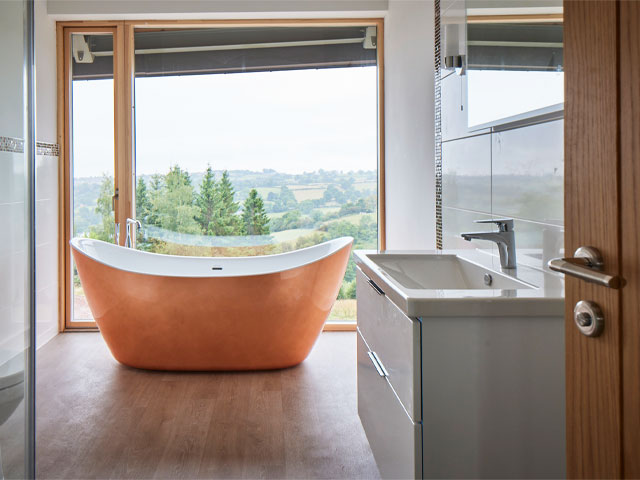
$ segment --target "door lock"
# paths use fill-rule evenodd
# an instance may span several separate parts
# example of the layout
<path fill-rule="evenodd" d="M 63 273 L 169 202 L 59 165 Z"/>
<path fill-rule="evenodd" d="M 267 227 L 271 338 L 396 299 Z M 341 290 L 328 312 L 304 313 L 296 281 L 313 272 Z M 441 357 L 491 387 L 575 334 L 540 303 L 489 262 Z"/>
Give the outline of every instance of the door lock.
<path fill-rule="evenodd" d="M 604 318 L 601 308 L 594 302 L 581 300 L 575 305 L 574 312 L 574 320 L 576 325 L 582 334 L 589 337 L 596 337 L 600 335 L 604 329 Z"/>

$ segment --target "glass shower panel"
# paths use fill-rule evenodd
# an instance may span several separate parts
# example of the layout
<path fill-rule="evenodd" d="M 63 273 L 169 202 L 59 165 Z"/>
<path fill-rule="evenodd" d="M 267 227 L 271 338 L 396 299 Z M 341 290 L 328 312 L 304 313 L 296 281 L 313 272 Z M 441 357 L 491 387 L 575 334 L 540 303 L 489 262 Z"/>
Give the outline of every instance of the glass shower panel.
<path fill-rule="evenodd" d="M 73 237 L 88 237 L 111 242 L 115 241 L 115 229 L 113 205 L 115 168 L 114 163 L 114 119 L 113 34 L 101 34 L 73 33 L 71 37 L 71 125 L 72 213 L 71 231 Z M 93 322 L 75 266 L 71 265 L 73 269 L 72 288 L 72 310 L 71 321 L 76 322 Z"/>
<path fill-rule="evenodd" d="M 0 478 L 23 478 L 33 474 L 33 429 L 32 417 L 33 407 L 33 392 L 30 387 L 30 323 L 32 298 L 30 286 L 31 244 L 33 227 L 29 219 L 29 211 L 31 204 L 28 200 L 30 190 L 27 183 L 28 170 L 27 159 L 32 160 L 32 155 L 25 154 L 32 142 L 25 142 L 25 138 L 32 138 L 26 133 L 25 120 L 34 118 L 27 108 L 31 103 L 25 99 L 24 77 L 25 55 L 25 45 L 32 30 L 32 10 L 25 1 L 0 2 L 0 112 L 0 223 L 4 226 L 0 243 Z"/>

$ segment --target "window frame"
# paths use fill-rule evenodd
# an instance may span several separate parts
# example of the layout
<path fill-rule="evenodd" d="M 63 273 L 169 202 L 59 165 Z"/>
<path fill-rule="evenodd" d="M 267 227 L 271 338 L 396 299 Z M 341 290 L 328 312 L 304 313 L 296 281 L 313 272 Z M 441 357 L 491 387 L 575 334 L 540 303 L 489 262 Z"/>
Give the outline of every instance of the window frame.
<path fill-rule="evenodd" d="M 377 30 L 377 65 L 378 99 L 377 105 L 378 147 L 377 175 L 378 185 L 378 249 L 386 250 L 385 173 L 384 77 L 384 18 L 351 18 L 339 19 L 323 18 L 319 19 L 271 19 L 175 20 L 64 21 L 56 22 L 57 60 L 58 143 L 62 160 L 59 165 L 59 272 L 59 331 L 97 330 L 95 322 L 72 322 L 72 289 L 71 252 L 69 243 L 71 239 L 72 191 L 70 182 L 71 166 L 70 150 L 71 60 L 69 44 L 72 33 L 101 33 L 112 32 L 114 41 L 114 154 L 115 222 L 120 224 L 120 245 L 124 244 L 126 218 L 132 217 L 135 210 L 135 142 L 134 93 L 135 67 L 134 34 L 136 30 L 216 27 L 214 28 L 253 26 L 269 27 L 318 26 L 375 26 Z M 335 323 L 325 324 L 324 331 L 355 331 L 355 323 Z"/>

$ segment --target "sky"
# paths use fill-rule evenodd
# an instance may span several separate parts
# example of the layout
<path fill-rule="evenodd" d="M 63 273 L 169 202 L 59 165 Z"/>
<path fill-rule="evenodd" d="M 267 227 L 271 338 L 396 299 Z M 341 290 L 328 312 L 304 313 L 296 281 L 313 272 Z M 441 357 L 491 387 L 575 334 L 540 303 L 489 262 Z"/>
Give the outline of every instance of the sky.
<path fill-rule="evenodd" d="M 138 174 L 166 173 L 172 165 L 177 164 L 191 172 L 203 172 L 209 163 L 216 170 L 253 170 L 272 169 L 287 173 L 299 173 L 318 170 L 375 170 L 377 165 L 377 90 L 376 67 L 360 67 L 311 70 L 140 78 L 135 83 L 136 139 L 136 170 Z M 113 175 L 113 80 L 74 81 L 73 88 L 73 121 L 74 177 Z"/>
<path fill-rule="evenodd" d="M 470 127 L 480 125 L 564 102 L 564 72 L 530 71 L 483 70 L 469 70 L 466 72 L 468 89 L 468 123 Z"/>

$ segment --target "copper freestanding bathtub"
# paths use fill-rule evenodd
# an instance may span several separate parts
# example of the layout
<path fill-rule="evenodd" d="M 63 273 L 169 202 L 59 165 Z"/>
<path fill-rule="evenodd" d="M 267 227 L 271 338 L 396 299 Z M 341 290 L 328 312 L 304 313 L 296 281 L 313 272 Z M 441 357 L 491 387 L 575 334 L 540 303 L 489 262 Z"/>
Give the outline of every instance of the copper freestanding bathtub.
<path fill-rule="evenodd" d="M 70 241 L 82 285 L 93 316 L 108 346 L 116 360 L 126 365 L 139 368 L 161 370 L 249 370 L 282 368 L 297 365 L 306 358 L 318 337 L 336 298 L 345 272 L 353 238 L 345 237 L 293 252 L 268 256 L 231 258 L 185 257 L 154 254 L 126 248 L 93 239 L 77 238 Z"/>

